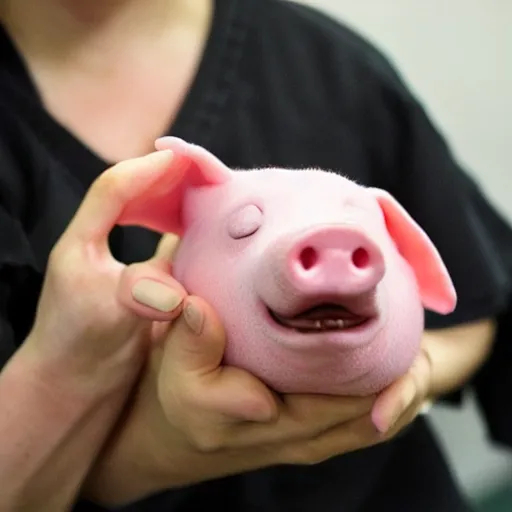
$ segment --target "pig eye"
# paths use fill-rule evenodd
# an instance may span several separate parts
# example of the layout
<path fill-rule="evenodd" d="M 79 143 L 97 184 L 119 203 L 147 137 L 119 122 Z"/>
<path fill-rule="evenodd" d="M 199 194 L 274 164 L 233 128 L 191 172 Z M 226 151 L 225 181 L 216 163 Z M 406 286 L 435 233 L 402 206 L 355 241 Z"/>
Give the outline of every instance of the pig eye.
<path fill-rule="evenodd" d="M 263 218 L 263 213 L 256 205 L 250 204 L 251 205 L 246 205 L 234 212 L 229 219 L 228 230 L 229 235 L 234 239 L 241 239 L 253 235 L 259 229 L 262 224 Z"/>

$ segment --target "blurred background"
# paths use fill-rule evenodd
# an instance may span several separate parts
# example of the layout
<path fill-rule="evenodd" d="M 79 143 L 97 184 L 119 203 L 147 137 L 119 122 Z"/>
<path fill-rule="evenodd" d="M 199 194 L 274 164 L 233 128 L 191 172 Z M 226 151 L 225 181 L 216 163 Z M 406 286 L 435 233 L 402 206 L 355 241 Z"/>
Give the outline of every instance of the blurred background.
<path fill-rule="evenodd" d="M 422 2 L 411 0 L 296 0 L 315 7 L 351 26 L 374 43 L 392 59 L 450 144 L 459 160 L 477 179 L 501 211 L 512 220 L 512 0 L 431 0 Z M 501 450 L 489 443 L 478 411 L 473 400 L 469 400 L 462 411 L 436 406 L 431 415 L 461 485 L 483 512 L 512 512 L 512 451 Z"/>

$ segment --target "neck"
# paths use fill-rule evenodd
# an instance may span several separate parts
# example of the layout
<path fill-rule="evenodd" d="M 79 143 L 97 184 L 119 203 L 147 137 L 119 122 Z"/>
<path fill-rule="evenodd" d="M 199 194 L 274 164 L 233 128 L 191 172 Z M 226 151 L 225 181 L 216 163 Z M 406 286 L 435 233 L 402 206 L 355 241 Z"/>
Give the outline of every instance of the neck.
<path fill-rule="evenodd" d="M 57 59 L 66 53 L 91 44 L 113 48 L 131 41 L 135 44 L 145 38 L 158 38 L 174 26 L 181 26 L 202 20 L 210 5 L 208 1 L 197 0 L 17 0 L 0 0 L 0 18 L 7 29 L 20 46 Z"/>

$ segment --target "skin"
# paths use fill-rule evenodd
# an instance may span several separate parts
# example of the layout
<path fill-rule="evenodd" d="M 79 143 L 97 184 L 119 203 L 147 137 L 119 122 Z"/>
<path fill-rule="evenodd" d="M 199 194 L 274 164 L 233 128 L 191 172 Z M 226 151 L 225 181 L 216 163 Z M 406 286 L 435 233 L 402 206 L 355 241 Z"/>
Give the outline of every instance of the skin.
<path fill-rule="evenodd" d="M 140 371 L 147 353 L 151 323 L 117 298 L 126 274 L 137 281 L 167 264 L 162 253 L 148 262 L 128 268 L 113 259 L 108 248 L 108 235 L 126 204 L 142 189 L 166 176 L 170 155 L 164 152 L 120 164 L 104 174 L 94 183 L 78 212 L 52 251 L 34 324 L 28 337 L 0 373 L 0 437 L 6 441 L 0 446 L 0 478 L 2 482 L 0 510 L 40 510 L 43 502 L 46 510 L 67 510 L 120 412 Z M 179 314 L 180 309 L 176 307 L 165 316 L 169 320 Z M 151 317 L 152 310 L 146 307 L 147 316 Z M 88 269 L 84 272 L 76 272 L 77 268 Z"/>
<path fill-rule="evenodd" d="M 122 504 L 159 490 L 278 463 L 309 464 L 388 440 L 413 420 L 424 403 L 463 385 L 484 362 L 492 347 L 494 323 L 489 319 L 444 330 L 425 332 L 423 351 L 409 373 L 378 396 L 361 399 L 314 396 L 277 396 L 254 377 L 237 369 L 220 366 L 225 339 L 222 328 L 210 306 L 197 297 L 186 297 L 182 288 L 169 277 L 169 259 L 176 239 L 165 238 L 153 260 L 127 268 L 112 259 L 105 243 L 124 201 L 131 200 L 141 168 L 153 169 L 153 179 L 165 179 L 172 174 L 172 153 L 128 161 L 110 170 L 94 184 L 76 217 L 53 250 L 34 328 L 25 343 L 0 374 L 0 426 L 0 438 L 10 442 L 0 448 L 1 510 L 66 510 L 79 493 L 106 504 Z M 39 0 L 4 0 L 0 4 L 0 17 L 22 52 L 50 113 L 106 161 L 121 161 L 147 154 L 175 117 L 201 55 L 211 19 L 210 0 Z M 159 297 L 146 296 L 149 304 L 143 307 L 132 289 L 146 276 L 164 283 L 177 308 L 166 313 L 150 307 Z M 90 268 L 88 275 L 65 271 L 69 268 Z M 62 330 L 63 316 L 73 329 Z M 83 288 L 79 299 L 73 292 Z"/>
<path fill-rule="evenodd" d="M 212 329 L 209 340 L 198 340 L 194 343 L 206 350 L 187 352 L 189 363 L 181 362 L 180 336 L 172 336 L 179 328 L 163 333 L 150 358 L 149 364 L 123 426 L 115 431 L 84 488 L 85 495 L 108 506 L 125 504 L 155 492 L 241 471 L 278 464 L 310 464 L 320 462 L 333 456 L 368 447 L 392 438 L 416 417 L 426 402 L 434 401 L 437 397 L 460 387 L 470 378 L 488 356 L 494 331 L 492 322 L 486 320 L 453 328 L 425 333 L 422 351 L 409 372 L 378 396 L 361 399 L 296 395 L 280 396 L 273 394 L 266 408 L 260 409 L 255 400 L 258 393 L 264 403 L 264 390 L 249 379 L 244 382 L 244 373 L 220 365 L 224 344 L 219 326 L 209 306 L 205 304 L 205 329 Z M 232 403 L 233 391 L 219 393 L 214 384 L 222 388 L 222 378 L 228 380 L 232 375 L 238 389 L 245 388 L 251 391 L 226 415 Z M 175 391 L 180 387 L 178 373 L 184 372 L 188 391 L 185 397 Z M 247 428 L 249 407 L 260 421 Z M 184 452 L 177 448 L 180 436 L 186 436 L 188 448 Z M 339 418 L 330 417 L 333 405 Z M 184 424 L 178 423 L 185 417 L 190 419 Z M 460 365 L 455 370 L 453 361 Z M 313 424 L 305 418 L 314 418 Z"/>
<path fill-rule="evenodd" d="M 213 9 L 211 0 L 69 0 L 42 0 L 34 3 L 29 0 L 0 0 L 0 17 L 24 58 L 48 111 L 62 124 L 107 162 L 116 162 L 146 154 L 154 150 L 154 141 L 168 130 L 174 119 L 196 71 L 209 31 Z"/>

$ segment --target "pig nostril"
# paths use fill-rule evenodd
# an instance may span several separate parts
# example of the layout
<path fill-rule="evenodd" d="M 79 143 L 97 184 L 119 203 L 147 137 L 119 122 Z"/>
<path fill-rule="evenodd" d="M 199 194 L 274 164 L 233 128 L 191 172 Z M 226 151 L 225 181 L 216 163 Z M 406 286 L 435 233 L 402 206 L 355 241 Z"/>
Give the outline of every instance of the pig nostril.
<path fill-rule="evenodd" d="M 299 258 L 301 264 L 305 270 L 309 270 L 317 263 L 318 259 L 318 254 L 316 250 L 312 247 L 305 247 L 301 252 Z"/>
<path fill-rule="evenodd" d="M 356 249 L 352 255 L 352 261 L 355 267 L 362 269 L 368 266 L 368 265 L 370 261 L 370 257 L 367 250 L 361 247 L 357 249 Z"/>

